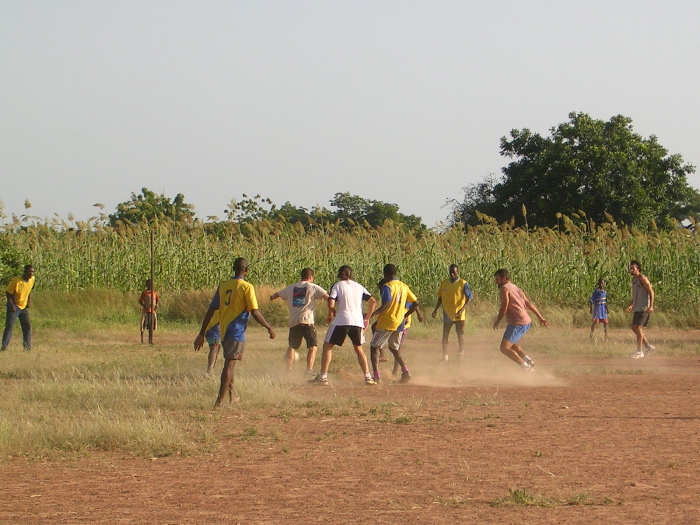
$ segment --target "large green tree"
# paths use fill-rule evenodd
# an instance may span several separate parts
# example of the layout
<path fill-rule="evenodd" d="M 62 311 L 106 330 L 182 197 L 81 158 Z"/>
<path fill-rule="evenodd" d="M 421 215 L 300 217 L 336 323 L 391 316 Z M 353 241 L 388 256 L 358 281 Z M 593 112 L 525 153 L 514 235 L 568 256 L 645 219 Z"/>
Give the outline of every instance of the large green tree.
<path fill-rule="evenodd" d="M 557 222 L 557 214 L 573 215 L 581 212 L 598 223 L 609 217 L 632 226 L 646 227 L 653 221 L 666 228 L 700 211 L 700 194 L 688 185 L 687 174 L 695 172 L 695 167 L 685 163 L 679 154 L 670 155 L 654 135 L 646 139 L 634 132 L 631 119 L 620 115 L 612 117 L 609 121 L 597 120 L 584 113 L 570 113 L 569 121 L 552 128 L 550 136 L 546 137 L 526 129 L 511 131 L 510 136 L 501 138 L 501 155 L 513 160 L 502 169 L 503 175 L 499 180 L 492 178 L 464 189 L 465 200 L 456 207 L 456 221 L 469 224 L 479 223 L 479 212 L 494 217 L 501 223 L 515 219 L 516 225 L 539 226 L 554 226 Z"/>
<path fill-rule="evenodd" d="M 117 205 L 117 211 L 109 216 L 110 224 L 115 227 L 121 224 L 132 224 L 151 221 L 155 219 L 162 220 L 169 220 L 181 223 L 192 223 L 194 216 L 194 206 L 185 202 L 184 194 L 178 194 L 171 200 L 163 194 L 159 195 L 146 188 L 142 188 L 142 192 L 138 195 L 132 192 L 130 200 Z"/>

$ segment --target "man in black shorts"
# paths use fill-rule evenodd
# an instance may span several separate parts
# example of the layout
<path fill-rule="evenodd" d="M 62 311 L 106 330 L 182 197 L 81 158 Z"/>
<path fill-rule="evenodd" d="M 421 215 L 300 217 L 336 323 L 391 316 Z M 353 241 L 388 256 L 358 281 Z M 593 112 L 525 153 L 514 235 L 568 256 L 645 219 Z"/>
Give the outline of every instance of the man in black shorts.
<path fill-rule="evenodd" d="M 307 373 L 312 373 L 317 349 L 317 335 L 315 327 L 314 306 L 316 300 L 327 300 L 329 296 L 323 288 L 313 283 L 314 277 L 314 270 L 305 267 L 301 272 L 301 281 L 288 286 L 270 296 L 270 301 L 280 298 L 285 300 L 290 313 L 288 347 L 286 354 L 286 359 L 288 370 L 292 369 L 293 362 L 299 357 L 297 351 L 300 347 L 302 339 L 306 340 L 307 348 Z"/>

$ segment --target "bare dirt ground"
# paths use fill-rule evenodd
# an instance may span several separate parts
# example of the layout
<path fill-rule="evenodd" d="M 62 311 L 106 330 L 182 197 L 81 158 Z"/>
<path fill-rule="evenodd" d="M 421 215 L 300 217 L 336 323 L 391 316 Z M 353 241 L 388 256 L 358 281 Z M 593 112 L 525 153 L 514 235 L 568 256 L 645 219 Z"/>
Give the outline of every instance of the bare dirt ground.
<path fill-rule="evenodd" d="M 340 402 L 332 409 L 313 401 L 289 412 L 272 407 L 242 410 L 240 405 L 223 407 L 214 429 L 219 445 L 215 454 L 148 459 L 104 453 L 64 460 L 30 461 L 16 459 L 0 466 L 0 523 L 234 523 L 247 524 L 316 523 L 434 524 L 460 523 L 540 524 L 544 523 L 687 524 L 700 522 L 700 356 L 673 357 L 660 352 L 646 358 L 565 356 L 539 357 L 532 337 L 530 353 L 538 365 L 535 374 L 524 373 L 494 350 L 493 335 L 485 334 L 471 340 L 469 360 L 460 366 L 437 367 L 438 341 L 414 342 L 408 353 L 414 379 L 408 386 L 388 382 L 376 387 L 364 387 L 358 369 L 332 376 L 330 388 L 307 386 L 300 374 L 290 381 L 293 391 L 319 401 L 331 396 Z M 417 347 L 431 346 L 431 359 L 420 360 Z M 683 334 L 687 345 L 700 340 L 698 332 Z"/>

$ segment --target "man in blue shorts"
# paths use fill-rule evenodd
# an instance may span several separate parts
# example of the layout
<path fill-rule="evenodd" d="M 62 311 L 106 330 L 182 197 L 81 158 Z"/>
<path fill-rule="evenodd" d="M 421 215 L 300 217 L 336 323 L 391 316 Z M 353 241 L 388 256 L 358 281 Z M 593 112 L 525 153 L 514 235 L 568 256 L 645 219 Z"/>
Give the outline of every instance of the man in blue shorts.
<path fill-rule="evenodd" d="M 497 329 L 501 320 L 505 316 L 508 324 L 501 342 L 500 351 L 527 371 L 534 371 L 534 363 L 530 357 L 526 355 L 523 349 L 518 343 L 531 326 L 531 319 L 527 311 L 528 309 L 536 315 L 541 325 L 548 327 L 549 323 L 539 312 L 535 306 L 517 286 L 510 282 L 508 269 L 499 269 L 494 275 L 495 282 L 499 288 L 500 302 L 500 308 L 498 316 L 493 325 L 493 330 Z"/>

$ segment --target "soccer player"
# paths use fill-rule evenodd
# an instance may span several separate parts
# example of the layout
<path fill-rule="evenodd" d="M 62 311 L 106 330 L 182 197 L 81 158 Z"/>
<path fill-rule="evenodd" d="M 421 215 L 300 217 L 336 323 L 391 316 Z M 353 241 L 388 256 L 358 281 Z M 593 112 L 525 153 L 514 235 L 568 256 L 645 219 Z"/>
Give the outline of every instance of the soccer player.
<path fill-rule="evenodd" d="M 26 265 L 22 275 L 14 277 L 10 282 L 6 288 L 6 315 L 5 326 L 0 350 L 7 350 L 11 341 L 13 330 L 17 320 L 19 320 L 23 336 L 23 346 L 25 350 L 30 351 L 31 347 L 32 329 L 29 308 L 31 305 L 31 294 L 35 281 L 35 268 L 31 265 Z"/>
<path fill-rule="evenodd" d="M 500 345 L 500 351 L 527 371 L 534 371 L 534 363 L 530 357 L 526 355 L 523 349 L 518 343 L 531 326 L 531 319 L 527 311 L 528 309 L 536 315 L 541 325 L 548 327 L 549 323 L 539 312 L 536 307 L 516 285 L 510 282 L 509 273 L 507 269 L 500 269 L 494 273 L 495 282 L 499 288 L 500 300 L 500 308 L 499 313 L 493 325 L 493 330 L 497 329 L 500 322 L 505 315 L 508 323 Z"/>
<path fill-rule="evenodd" d="M 401 342 L 403 337 L 406 318 L 416 310 L 418 303 L 415 295 L 406 284 L 398 280 L 396 266 L 392 264 L 386 264 L 383 270 L 385 283 L 381 288 L 382 305 L 372 315 L 378 315 L 376 330 L 370 343 L 372 364 L 375 382 L 380 383 L 380 374 L 378 365 L 380 349 L 387 344 L 402 372 L 401 383 L 407 383 L 411 377 L 408 369 L 400 353 Z M 412 304 L 407 308 L 407 303 Z"/>
<path fill-rule="evenodd" d="M 144 331 L 149 329 L 149 344 L 153 344 L 152 335 L 152 331 L 155 331 L 157 327 L 157 309 L 159 305 L 159 293 L 153 289 L 153 282 L 150 278 L 145 281 L 145 289 L 142 293 L 138 301 L 142 308 L 142 314 L 140 324 L 140 333 L 141 343 L 144 344 Z"/>
<path fill-rule="evenodd" d="M 602 324 L 604 329 L 604 336 L 606 341 L 608 338 L 608 334 L 607 330 L 608 326 L 608 312 L 606 300 L 607 295 L 605 289 L 606 281 L 603 279 L 599 279 L 596 287 L 589 301 L 590 303 L 590 312 L 592 316 L 592 321 L 590 335 L 590 339 L 593 339 L 593 335 L 597 324 Z"/>
<path fill-rule="evenodd" d="M 286 358 L 288 370 L 291 370 L 295 357 L 296 351 L 300 348 L 303 337 L 307 346 L 307 373 L 312 374 L 317 350 L 317 335 L 314 316 L 314 305 L 316 300 L 327 300 L 329 296 L 326 290 L 314 283 L 314 271 L 310 268 L 303 268 L 301 272 L 301 281 L 288 286 L 270 296 L 270 301 L 280 298 L 285 300 L 290 313 L 288 347 Z"/>
<path fill-rule="evenodd" d="M 334 346 L 342 346 L 346 337 L 350 338 L 360 366 L 364 374 L 366 385 L 376 385 L 370 374 L 366 356 L 362 348 L 363 340 L 363 331 L 367 328 L 369 319 L 374 311 L 376 301 L 365 287 L 353 280 L 353 272 L 351 267 L 344 265 L 339 268 L 338 275 L 339 281 L 333 285 L 329 294 L 328 305 L 328 316 L 327 320 L 330 325 L 327 332 L 323 347 L 321 372 L 309 383 L 321 386 L 328 386 L 328 371 L 332 358 L 332 350 Z M 362 302 L 367 302 L 367 312 L 363 315 Z"/>
<path fill-rule="evenodd" d="M 436 317 L 439 306 L 443 308 L 442 362 L 447 363 L 449 359 L 448 350 L 448 343 L 450 330 L 454 324 L 458 342 L 458 355 L 461 360 L 464 356 L 465 352 L 464 329 L 466 317 L 466 308 L 473 295 L 468 283 L 459 277 L 459 268 L 455 263 L 449 266 L 449 278 L 442 281 L 437 293 L 438 301 L 432 314 L 432 318 Z"/>
<path fill-rule="evenodd" d="M 253 285 L 244 280 L 249 270 L 247 259 L 237 258 L 234 262 L 234 276 L 230 279 L 221 283 L 215 293 L 208 310 L 204 317 L 200 331 L 194 342 L 194 350 L 198 351 L 203 346 L 207 329 L 211 320 L 218 310 L 219 316 L 219 322 L 222 338 L 223 354 L 225 361 L 221 376 L 221 384 L 214 408 L 219 408 L 225 395 L 228 390 L 229 402 L 233 402 L 234 370 L 236 362 L 242 360 L 244 348 L 245 337 L 248 321 L 251 316 L 261 325 L 267 329 L 270 339 L 275 339 L 275 333 L 258 309 L 258 304 Z"/>
<path fill-rule="evenodd" d="M 654 350 L 654 346 L 650 344 L 645 335 L 643 330 L 648 324 L 650 318 L 650 314 L 654 311 L 654 303 L 655 295 L 648 277 L 643 274 L 641 264 L 635 260 L 631 260 L 629 267 L 629 272 L 632 276 L 632 301 L 625 311 L 628 313 L 633 312 L 633 318 L 631 328 L 636 337 L 637 347 L 636 351 L 631 357 L 636 359 L 643 358 Z"/>

